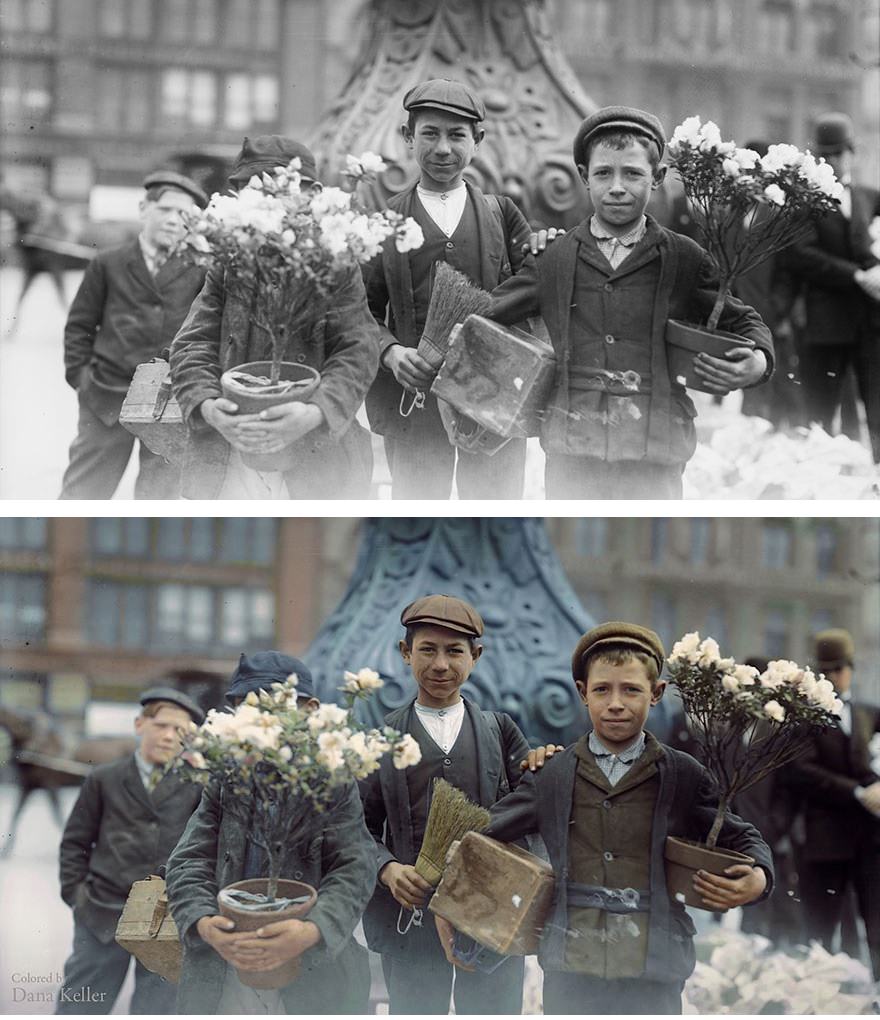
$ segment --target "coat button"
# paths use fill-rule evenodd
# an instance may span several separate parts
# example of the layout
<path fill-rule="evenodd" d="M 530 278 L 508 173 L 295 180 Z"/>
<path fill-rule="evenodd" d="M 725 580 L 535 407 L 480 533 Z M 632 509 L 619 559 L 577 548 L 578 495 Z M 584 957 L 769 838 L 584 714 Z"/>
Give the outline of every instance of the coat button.
<path fill-rule="evenodd" d="M 608 862 L 612 861 L 614 858 L 613 854 L 609 851 L 604 851 L 603 856 L 604 860 Z"/>
<path fill-rule="evenodd" d="M 448 249 L 454 249 L 455 247 L 454 243 L 450 241 L 447 241 L 445 247 Z"/>
<path fill-rule="evenodd" d="M 612 292 L 614 288 L 612 284 L 608 283 L 607 282 L 604 286 L 604 291 L 608 292 Z"/>
<path fill-rule="evenodd" d="M 613 806 L 611 801 L 607 799 L 603 801 L 603 807 L 607 809 L 609 809 Z"/>
<path fill-rule="evenodd" d="M 296 360 L 298 363 L 302 363 L 306 361 L 306 357 L 305 355 L 301 353 L 296 356 Z"/>
<path fill-rule="evenodd" d="M 444 761 L 444 765 L 450 766 L 452 764 L 451 759 L 445 757 Z"/>
<path fill-rule="evenodd" d="M 605 342 L 608 344 L 612 344 L 616 341 L 615 340 L 614 336 L 609 334 L 605 336 Z"/>
<path fill-rule="evenodd" d="M 294 872 L 294 876 L 295 880 L 301 880 L 303 875 L 302 871 L 298 870 Z"/>

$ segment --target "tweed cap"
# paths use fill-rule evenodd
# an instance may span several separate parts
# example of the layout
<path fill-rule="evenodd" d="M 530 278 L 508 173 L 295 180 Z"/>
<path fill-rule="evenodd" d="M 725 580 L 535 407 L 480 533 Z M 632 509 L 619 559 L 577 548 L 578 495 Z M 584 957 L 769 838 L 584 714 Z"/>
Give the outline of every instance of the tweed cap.
<path fill-rule="evenodd" d="M 479 122 L 485 119 L 485 108 L 483 102 L 469 89 L 463 84 L 453 79 L 437 78 L 423 82 L 409 90 L 404 97 L 403 108 L 408 111 L 424 108 L 434 108 Z"/>
<path fill-rule="evenodd" d="M 662 671 L 666 655 L 664 647 L 658 634 L 652 630 L 637 624 L 619 621 L 605 622 L 581 636 L 572 656 L 572 676 L 575 681 L 583 681 L 585 665 L 587 656 L 601 648 L 613 645 L 626 645 L 650 655 L 657 663 L 658 673 Z"/>
<path fill-rule="evenodd" d="M 242 654 L 225 696 L 227 701 L 246 697 L 249 692 L 263 690 L 269 691 L 274 684 L 283 683 L 292 673 L 297 675 L 297 696 L 308 698 L 315 697 L 313 680 L 310 670 L 301 660 L 274 650 L 257 652 L 252 655 Z"/>
<path fill-rule="evenodd" d="M 855 145 L 853 123 L 849 116 L 843 113 L 832 112 L 821 115 L 816 122 L 814 132 L 814 154 L 819 155 L 835 154 L 845 150 L 854 151 Z"/>
<path fill-rule="evenodd" d="M 851 635 L 846 629 L 834 628 L 818 632 L 815 636 L 815 654 L 816 666 L 821 670 L 826 671 L 853 664 L 855 656 L 854 642 Z"/>
<path fill-rule="evenodd" d="M 149 173 L 143 180 L 143 188 L 148 189 L 159 187 L 170 187 L 182 191 L 191 196 L 200 208 L 205 208 L 209 200 L 204 190 L 194 181 L 182 174 L 171 170 L 160 170 Z"/>
<path fill-rule="evenodd" d="M 439 626 L 474 637 L 479 637 L 483 634 L 484 626 L 482 618 L 475 608 L 463 600 L 453 596 L 443 595 L 428 595 L 414 601 L 402 611 L 400 619 L 404 627 L 416 624 L 427 624 Z"/>
<path fill-rule="evenodd" d="M 187 711 L 197 725 L 201 725 L 205 718 L 205 714 L 199 705 L 185 693 L 175 688 L 168 686 L 156 686 L 146 690 L 141 694 L 139 701 L 142 706 L 158 701 L 169 702 Z"/>
<path fill-rule="evenodd" d="M 299 158 L 301 164 L 300 173 L 302 178 L 312 181 L 318 180 L 315 156 L 305 145 L 291 138 L 279 135 L 262 135 L 251 139 L 246 136 L 228 179 L 231 184 L 245 183 L 254 175 L 280 167 L 286 167 L 292 159 Z"/>
<path fill-rule="evenodd" d="M 608 106 L 597 111 L 582 122 L 576 134 L 573 145 L 574 164 L 585 163 L 584 155 L 588 141 L 599 132 L 612 131 L 623 131 L 640 135 L 647 138 L 654 143 L 658 151 L 658 157 L 662 158 L 666 142 L 665 132 L 662 124 L 656 116 L 640 109 L 621 106 Z"/>

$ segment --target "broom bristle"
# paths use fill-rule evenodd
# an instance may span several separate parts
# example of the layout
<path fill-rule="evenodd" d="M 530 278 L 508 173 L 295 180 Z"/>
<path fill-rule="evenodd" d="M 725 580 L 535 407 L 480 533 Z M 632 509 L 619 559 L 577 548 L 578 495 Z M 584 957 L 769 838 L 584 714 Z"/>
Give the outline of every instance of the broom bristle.
<path fill-rule="evenodd" d="M 439 367 L 447 350 L 451 330 L 455 325 L 464 321 L 471 313 L 486 316 L 491 306 L 491 295 L 474 285 L 466 275 L 454 269 L 444 261 L 437 262 L 431 299 L 418 352 L 423 357 L 434 367 Z"/>
<path fill-rule="evenodd" d="M 418 873 L 433 885 L 437 884 L 444 870 L 447 854 L 452 843 L 471 831 L 482 832 L 489 826 L 490 814 L 488 810 L 470 801 L 463 792 L 443 779 L 437 779 L 434 785 L 424 838 L 415 867 Z"/>

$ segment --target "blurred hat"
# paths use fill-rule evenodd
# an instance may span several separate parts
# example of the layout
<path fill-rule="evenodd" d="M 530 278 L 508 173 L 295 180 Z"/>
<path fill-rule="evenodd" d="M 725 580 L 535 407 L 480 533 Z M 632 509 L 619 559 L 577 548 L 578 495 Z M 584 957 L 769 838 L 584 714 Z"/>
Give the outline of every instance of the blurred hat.
<path fill-rule="evenodd" d="M 622 106 L 608 106 L 597 111 L 582 122 L 576 134 L 573 145 L 574 160 L 576 164 L 585 162 L 584 155 L 587 143 L 599 132 L 612 131 L 623 131 L 643 136 L 653 142 L 658 151 L 658 157 L 662 158 L 666 142 L 666 138 L 662 123 L 655 115 L 639 109 Z"/>
<path fill-rule="evenodd" d="M 152 702 L 160 701 L 172 703 L 188 712 L 197 725 L 201 725 L 205 717 L 203 710 L 195 701 L 182 691 L 168 686 L 156 686 L 144 691 L 139 698 L 140 705 L 145 706 Z"/>
<path fill-rule="evenodd" d="M 423 82 L 409 90 L 404 97 L 403 108 L 408 111 L 424 108 L 434 108 L 479 122 L 485 119 L 485 108 L 481 100 L 463 84 L 452 79 L 437 78 Z"/>
<path fill-rule="evenodd" d="M 251 139 L 246 136 L 228 179 L 233 184 L 248 181 L 251 176 L 280 167 L 286 167 L 293 158 L 300 158 L 300 177 L 314 182 L 318 180 L 315 156 L 304 144 L 285 136 L 277 135 L 262 135 Z"/>
<path fill-rule="evenodd" d="M 419 624 L 435 625 L 474 637 L 479 637 L 483 634 L 484 626 L 482 618 L 473 606 L 461 599 L 446 595 L 428 595 L 414 601 L 402 611 L 400 619 L 404 626 Z"/>
<path fill-rule="evenodd" d="M 225 697 L 227 701 L 245 697 L 252 691 L 264 690 L 268 692 L 274 684 L 284 683 L 291 674 L 297 674 L 297 696 L 307 698 L 315 697 L 313 680 L 310 670 L 301 660 L 277 651 L 262 651 L 249 656 L 242 652 L 239 663 L 233 675 Z"/>
<path fill-rule="evenodd" d="M 143 181 L 143 188 L 148 189 L 159 187 L 171 187 L 184 192 L 191 196 L 200 208 L 205 208 L 209 200 L 204 190 L 194 181 L 182 174 L 169 170 L 159 170 L 148 174 Z"/>
<path fill-rule="evenodd" d="M 846 114 L 833 112 L 821 115 L 816 122 L 814 130 L 814 155 L 829 155 L 839 153 L 846 150 L 854 151 L 855 145 L 853 122 Z"/>
<path fill-rule="evenodd" d="M 743 148 L 755 151 L 763 158 L 769 152 L 769 143 L 763 139 L 751 139 L 746 142 Z"/>
<path fill-rule="evenodd" d="M 662 671 L 666 655 L 664 647 L 658 634 L 652 630 L 637 624 L 618 621 L 604 623 L 588 631 L 580 638 L 572 656 L 572 676 L 575 681 L 583 681 L 585 677 L 585 664 L 588 655 L 604 647 L 615 645 L 625 645 L 650 655 L 657 664 L 658 673 Z"/>
<path fill-rule="evenodd" d="M 855 654 L 854 643 L 851 635 L 846 629 L 834 628 L 819 632 L 815 636 L 815 658 L 817 668 L 821 671 L 827 671 L 853 665 Z"/>

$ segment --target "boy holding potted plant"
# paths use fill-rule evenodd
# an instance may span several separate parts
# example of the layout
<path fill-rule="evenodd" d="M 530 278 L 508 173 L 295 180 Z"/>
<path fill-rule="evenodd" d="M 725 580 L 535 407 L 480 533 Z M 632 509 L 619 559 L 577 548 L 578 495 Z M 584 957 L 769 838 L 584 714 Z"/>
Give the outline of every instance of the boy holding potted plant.
<path fill-rule="evenodd" d="M 682 906 L 667 893 L 663 855 L 667 833 L 702 839 L 716 814 L 717 799 L 714 783 L 707 770 L 689 755 L 664 745 L 643 729 L 650 707 L 659 702 L 666 685 L 659 678 L 666 654 L 657 633 L 633 623 L 607 622 L 582 636 L 572 656 L 572 675 L 594 729 L 547 762 L 540 772 L 526 772 L 517 789 L 492 807 L 493 822 L 485 834 L 506 843 L 536 831 L 543 837 L 555 872 L 556 896 L 542 933 L 539 957 L 544 973 L 544 1013 L 680 1013 L 682 986 L 694 968 L 693 923 Z M 735 864 L 719 876 L 700 871 L 692 882 L 706 909 L 723 910 L 755 901 L 769 894 L 773 876 L 771 852 L 754 827 L 727 813 L 718 843 L 750 855 L 757 864 Z M 437 922 L 448 955 L 451 951 L 451 932 L 447 922 Z"/>
<path fill-rule="evenodd" d="M 704 321 L 715 306 L 719 275 L 708 253 L 692 240 L 660 226 L 644 209 L 664 178 L 665 131 L 655 115 L 632 107 L 606 107 L 584 120 L 574 140 L 573 157 L 595 210 L 591 217 L 547 248 L 537 260 L 529 254 L 519 272 L 495 289 L 492 317 L 508 325 L 540 313 L 545 319 L 557 357 L 557 374 L 544 419 L 541 442 L 547 454 L 545 477 L 547 498 L 681 498 L 683 469 L 695 450 L 694 405 L 680 379 L 672 377 L 667 361 L 665 330 L 669 318 Z M 719 394 L 760 383 L 773 373 L 772 337 L 756 312 L 728 294 L 722 306 L 719 325 L 755 344 L 731 349 L 723 359 L 702 352 L 695 359 L 695 371 L 705 389 Z"/>

